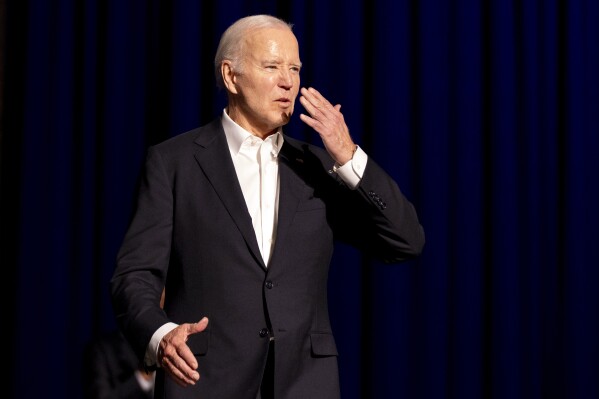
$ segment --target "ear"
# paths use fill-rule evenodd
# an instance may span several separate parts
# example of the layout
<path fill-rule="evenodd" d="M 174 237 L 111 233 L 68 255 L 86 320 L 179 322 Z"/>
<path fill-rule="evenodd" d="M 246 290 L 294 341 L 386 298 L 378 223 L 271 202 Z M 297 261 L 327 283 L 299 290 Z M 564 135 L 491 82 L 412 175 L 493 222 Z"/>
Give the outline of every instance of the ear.
<path fill-rule="evenodd" d="M 232 62 L 229 60 L 224 60 L 221 64 L 221 73 L 223 80 L 225 86 L 229 92 L 234 94 L 238 94 L 236 85 L 237 81 L 237 77 L 233 69 Z"/>

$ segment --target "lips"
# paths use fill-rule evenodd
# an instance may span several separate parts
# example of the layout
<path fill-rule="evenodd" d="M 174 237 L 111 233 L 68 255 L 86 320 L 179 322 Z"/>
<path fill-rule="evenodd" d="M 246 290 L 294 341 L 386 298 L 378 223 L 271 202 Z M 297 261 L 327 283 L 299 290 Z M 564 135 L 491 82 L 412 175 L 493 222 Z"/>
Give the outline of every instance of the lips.
<path fill-rule="evenodd" d="M 280 98 L 275 101 L 276 102 L 281 106 L 285 108 L 288 108 L 292 103 L 290 99 L 286 98 Z"/>

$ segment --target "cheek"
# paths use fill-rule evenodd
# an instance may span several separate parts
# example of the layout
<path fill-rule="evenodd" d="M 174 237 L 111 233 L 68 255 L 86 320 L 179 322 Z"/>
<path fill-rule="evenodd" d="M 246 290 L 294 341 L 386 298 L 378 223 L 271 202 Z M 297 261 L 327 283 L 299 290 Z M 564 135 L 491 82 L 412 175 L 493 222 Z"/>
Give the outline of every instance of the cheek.
<path fill-rule="evenodd" d="M 293 90 L 293 94 L 294 98 L 298 95 L 300 87 L 300 78 L 298 74 L 294 80 Z"/>

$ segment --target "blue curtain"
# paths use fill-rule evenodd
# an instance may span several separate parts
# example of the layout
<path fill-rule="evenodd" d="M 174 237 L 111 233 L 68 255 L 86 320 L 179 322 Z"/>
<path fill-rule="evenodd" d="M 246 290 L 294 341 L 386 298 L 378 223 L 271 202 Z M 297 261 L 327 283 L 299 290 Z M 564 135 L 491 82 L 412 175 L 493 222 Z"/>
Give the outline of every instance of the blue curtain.
<path fill-rule="evenodd" d="M 218 1 L 25 0 L 2 2 L 5 9 L 2 98 L 1 207 L 3 294 L 3 364 L 10 369 L 7 396 L 18 398 L 80 398 L 82 350 L 96 333 L 116 328 L 107 291 L 117 251 L 130 217 L 136 181 L 147 146 L 207 122 L 220 113 L 226 97 L 215 89 L 212 61 L 220 34 L 236 18 L 255 13 L 271 13 L 294 23 L 303 63 L 302 85 L 315 87 L 341 107 L 355 141 L 393 176 L 417 208 L 428 239 L 420 259 L 397 265 L 383 265 L 339 244 L 329 279 L 331 316 L 338 344 L 343 398 L 599 398 L 599 2 L 592 0 L 532 0 Z M 296 114 L 286 131 L 296 137 L 318 144 L 318 137 L 303 126 Z"/>

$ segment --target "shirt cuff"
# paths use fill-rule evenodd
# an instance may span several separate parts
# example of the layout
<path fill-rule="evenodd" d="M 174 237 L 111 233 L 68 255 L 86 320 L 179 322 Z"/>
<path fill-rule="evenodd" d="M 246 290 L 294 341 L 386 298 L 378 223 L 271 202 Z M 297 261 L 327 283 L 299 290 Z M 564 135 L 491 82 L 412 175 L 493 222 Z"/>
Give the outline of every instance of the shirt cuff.
<path fill-rule="evenodd" d="M 358 146 L 354 154 L 352 159 L 348 162 L 341 166 L 336 165 L 333 167 L 333 171 L 338 174 L 348 187 L 353 190 L 357 187 L 361 180 L 368 160 L 367 154 Z"/>
<path fill-rule="evenodd" d="M 161 366 L 157 364 L 157 353 L 159 345 L 162 339 L 167 333 L 171 331 L 179 325 L 169 322 L 160 327 L 152 336 L 145 353 L 144 362 L 146 366 L 150 367 L 156 365 Z"/>

